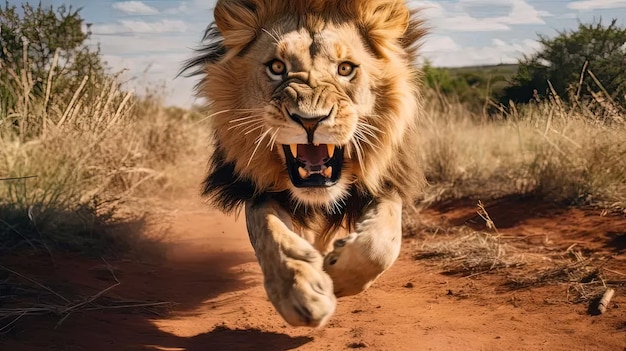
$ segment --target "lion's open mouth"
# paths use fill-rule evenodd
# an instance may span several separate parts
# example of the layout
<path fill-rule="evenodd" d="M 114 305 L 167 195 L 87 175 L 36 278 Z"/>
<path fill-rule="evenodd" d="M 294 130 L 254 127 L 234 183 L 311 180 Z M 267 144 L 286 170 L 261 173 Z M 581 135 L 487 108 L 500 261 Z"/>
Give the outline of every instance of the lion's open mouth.
<path fill-rule="evenodd" d="M 343 160 L 343 148 L 337 146 L 332 144 L 290 144 L 292 145 L 282 145 L 286 156 L 287 171 L 292 182 L 296 187 L 329 187 L 337 183 L 340 177 Z"/>

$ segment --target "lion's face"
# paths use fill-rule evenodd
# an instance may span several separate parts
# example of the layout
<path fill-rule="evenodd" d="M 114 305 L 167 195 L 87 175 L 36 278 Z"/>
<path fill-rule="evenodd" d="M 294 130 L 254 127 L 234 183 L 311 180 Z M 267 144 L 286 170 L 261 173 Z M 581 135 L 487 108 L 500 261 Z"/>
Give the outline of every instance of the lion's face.
<path fill-rule="evenodd" d="M 263 32 L 262 37 L 247 55 L 250 64 L 257 67 L 251 74 L 249 90 L 250 102 L 249 108 L 262 108 L 259 132 L 267 132 L 267 141 L 276 146 L 283 167 L 290 180 L 289 185 L 291 192 L 300 200 L 307 203 L 329 203 L 342 197 L 348 184 L 356 178 L 351 165 L 358 157 L 357 149 L 361 143 L 370 140 L 372 131 L 361 122 L 360 116 L 367 116 L 373 112 L 375 100 L 372 88 L 372 71 L 375 66 L 355 28 L 349 25 L 340 26 L 330 25 L 315 34 L 285 22 Z"/>
<path fill-rule="evenodd" d="M 361 182 L 365 187 L 377 189 L 390 166 L 398 145 L 404 139 L 404 130 L 411 126 L 416 106 L 410 57 L 402 48 L 400 40 L 408 22 L 408 13 L 402 1 L 356 0 L 298 2 L 267 0 L 233 0 L 217 2 L 215 17 L 227 51 L 219 62 L 207 66 L 200 93 L 210 99 L 213 112 L 212 124 L 227 161 L 233 162 L 239 175 L 252 180 L 259 188 L 276 191 L 289 190 L 297 201 L 310 205 L 331 207 L 346 196 L 350 183 Z"/>

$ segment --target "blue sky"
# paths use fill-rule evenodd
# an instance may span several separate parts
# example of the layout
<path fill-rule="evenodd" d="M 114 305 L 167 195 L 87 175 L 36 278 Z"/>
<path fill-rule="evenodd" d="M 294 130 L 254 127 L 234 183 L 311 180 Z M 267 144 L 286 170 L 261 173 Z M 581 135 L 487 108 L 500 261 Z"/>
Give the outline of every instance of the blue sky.
<path fill-rule="evenodd" d="M 606 24 L 613 18 L 618 18 L 620 26 L 626 26 L 626 0 L 466 0 L 426 1 L 410 0 L 408 6 L 424 8 L 422 15 L 432 30 L 424 41 L 422 55 L 438 66 L 457 66 L 508 63 L 514 62 L 524 54 L 530 54 L 538 49 L 537 34 L 553 36 L 560 30 L 575 28 L 579 21 L 587 23 L 601 18 Z M 183 61 L 193 55 L 192 48 L 197 47 L 204 29 L 212 20 L 212 9 L 216 0 L 145 0 L 141 1 L 93 0 L 41 0 L 44 5 L 56 5 L 64 4 L 82 8 L 81 13 L 86 22 L 92 23 L 91 45 L 99 44 L 105 59 L 114 71 L 125 69 L 123 77 L 129 86 L 142 93 L 148 89 L 156 89 L 165 95 L 165 103 L 187 107 L 194 102 L 192 89 L 195 82 L 194 78 L 175 77 Z M 8 2 L 19 4 L 16 0 Z"/>

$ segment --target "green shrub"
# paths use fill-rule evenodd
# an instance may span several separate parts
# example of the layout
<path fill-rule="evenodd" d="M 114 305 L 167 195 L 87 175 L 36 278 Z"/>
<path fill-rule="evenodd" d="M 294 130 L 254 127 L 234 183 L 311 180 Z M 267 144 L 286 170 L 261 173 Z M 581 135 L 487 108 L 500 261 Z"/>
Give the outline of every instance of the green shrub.
<path fill-rule="evenodd" d="M 626 28 L 620 28 L 617 24 L 617 20 L 613 20 L 607 27 L 600 22 L 593 24 L 579 24 L 577 30 L 560 32 L 555 38 L 538 36 L 543 49 L 536 54 L 523 58 L 519 63 L 519 70 L 512 80 L 511 86 L 505 89 L 499 100 L 507 106 L 509 101 L 526 103 L 532 100 L 540 100 L 549 95 L 556 95 L 566 101 L 581 101 L 598 100 L 601 94 L 603 100 L 614 101 L 623 107 L 626 102 L 626 33 Z"/>

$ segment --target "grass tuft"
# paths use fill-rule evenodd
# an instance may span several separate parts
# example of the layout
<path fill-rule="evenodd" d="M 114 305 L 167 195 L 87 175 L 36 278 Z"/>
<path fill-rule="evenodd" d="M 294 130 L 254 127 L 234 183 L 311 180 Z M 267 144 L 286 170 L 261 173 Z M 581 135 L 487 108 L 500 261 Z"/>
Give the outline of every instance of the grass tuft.
<path fill-rule="evenodd" d="M 185 162 L 199 150 L 199 141 L 205 141 L 204 131 L 191 123 L 192 113 L 174 109 L 166 109 L 156 95 L 138 98 L 130 91 L 123 91 L 116 75 L 73 77 L 62 77 L 52 69 L 42 91 L 65 91 L 59 96 L 43 95 L 28 70 L 34 65 L 15 66 L 9 61 L 1 61 L 2 69 L 9 73 L 1 75 L 2 91 L 11 91 L 11 101 L 0 109 L 0 243 L 0 252 L 22 248 L 57 248 L 100 254 L 111 248 L 125 247 L 134 240 L 130 233 L 127 238 L 111 235 L 121 223 L 132 224 L 138 231 L 145 220 L 143 213 L 129 215 L 118 210 L 138 202 L 147 194 L 153 194 L 172 190 L 170 179 L 183 172 L 177 169 L 178 162 Z M 65 89 L 69 78 L 80 82 L 73 92 Z"/>
<path fill-rule="evenodd" d="M 626 114 L 613 106 L 589 103 L 567 106 L 557 99 L 512 108 L 510 113 L 490 117 L 473 114 L 461 105 L 448 105 L 443 108 L 437 103 L 427 103 L 422 118 L 422 138 L 418 141 L 421 158 L 430 187 L 422 200 L 426 204 L 448 199 L 467 197 L 486 200 L 513 194 L 527 195 L 531 194 L 538 198 L 571 204 L 598 204 L 609 207 L 626 208 L 626 142 Z M 426 101 L 437 101 L 437 98 L 428 96 Z"/>

